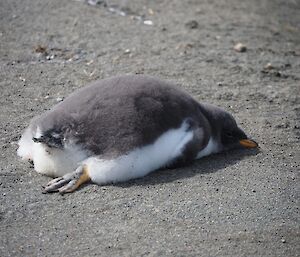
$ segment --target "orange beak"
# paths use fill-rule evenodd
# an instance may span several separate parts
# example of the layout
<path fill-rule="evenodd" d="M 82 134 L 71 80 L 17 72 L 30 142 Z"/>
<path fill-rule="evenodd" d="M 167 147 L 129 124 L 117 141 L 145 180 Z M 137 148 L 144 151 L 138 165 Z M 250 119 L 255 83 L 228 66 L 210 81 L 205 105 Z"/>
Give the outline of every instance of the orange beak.
<path fill-rule="evenodd" d="M 258 145 L 255 141 L 248 139 L 243 139 L 239 141 L 240 145 L 241 145 L 246 148 L 254 148 L 258 147 Z"/>

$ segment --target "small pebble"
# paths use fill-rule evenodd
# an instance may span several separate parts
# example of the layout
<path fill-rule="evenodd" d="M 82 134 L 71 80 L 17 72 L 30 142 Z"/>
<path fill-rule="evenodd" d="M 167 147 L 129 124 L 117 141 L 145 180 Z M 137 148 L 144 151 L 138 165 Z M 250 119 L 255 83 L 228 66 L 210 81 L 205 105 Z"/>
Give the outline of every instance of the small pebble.
<path fill-rule="evenodd" d="M 103 0 L 87 0 L 87 4 L 90 5 L 94 6 L 103 4 L 107 3 Z"/>
<path fill-rule="evenodd" d="M 47 47 L 42 45 L 37 45 L 34 50 L 35 50 L 36 53 L 43 53 L 43 54 L 47 53 Z"/>
<path fill-rule="evenodd" d="M 129 49 L 127 49 L 123 52 L 126 54 L 132 53 L 131 52 L 131 50 Z"/>
<path fill-rule="evenodd" d="M 264 68 L 264 69 L 269 70 L 274 69 L 274 67 L 271 63 L 267 63 Z"/>
<path fill-rule="evenodd" d="M 143 23 L 146 25 L 151 25 L 149 26 L 153 25 L 153 21 L 149 20 L 145 20 Z"/>
<path fill-rule="evenodd" d="M 154 11 L 150 8 L 149 7 L 148 12 L 150 15 L 154 15 Z"/>
<path fill-rule="evenodd" d="M 286 243 L 286 241 L 283 237 L 281 240 L 282 243 Z"/>
<path fill-rule="evenodd" d="M 188 28 L 191 29 L 195 29 L 199 27 L 199 23 L 195 20 L 192 20 L 188 22 L 184 25 Z"/>
<path fill-rule="evenodd" d="M 274 72 L 274 75 L 277 77 L 281 77 L 282 75 L 283 74 L 279 71 L 275 71 L 277 72 Z"/>
<path fill-rule="evenodd" d="M 238 43 L 234 46 L 234 50 L 238 52 L 246 52 L 247 48 L 244 44 L 240 43 Z"/>
<path fill-rule="evenodd" d="M 290 63 L 286 63 L 284 66 L 286 67 L 284 68 L 290 68 L 291 66 L 291 64 Z"/>
<path fill-rule="evenodd" d="M 46 58 L 47 60 L 51 60 L 54 59 L 54 55 L 47 55 Z"/>

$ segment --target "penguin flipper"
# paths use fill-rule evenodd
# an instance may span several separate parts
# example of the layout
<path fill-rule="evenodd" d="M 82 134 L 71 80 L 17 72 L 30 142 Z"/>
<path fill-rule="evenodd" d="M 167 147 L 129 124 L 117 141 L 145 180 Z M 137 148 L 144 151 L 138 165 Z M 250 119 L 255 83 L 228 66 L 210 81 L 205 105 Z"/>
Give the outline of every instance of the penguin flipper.
<path fill-rule="evenodd" d="M 203 146 L 207 143 L 205 139 L 206 138 L 208 138 L 207 133 L 203 127 L 200 127 L 196 125 L 192 127 L 191 126 L 190 130 L 193 131 L 193 137 L 184 147 L 180 156 L 179 156 L 172 162 L 167 166 L 168 169 L 172 169 L 179 168 L 186 166 L 190 164 L 197 158 L 197 154 L 205 147 Z"/>

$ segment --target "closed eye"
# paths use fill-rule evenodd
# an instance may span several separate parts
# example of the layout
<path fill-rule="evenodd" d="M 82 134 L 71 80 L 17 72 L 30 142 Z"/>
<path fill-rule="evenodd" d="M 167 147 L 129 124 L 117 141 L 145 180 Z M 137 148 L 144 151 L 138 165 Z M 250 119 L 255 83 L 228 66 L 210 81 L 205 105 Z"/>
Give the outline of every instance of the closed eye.
<path fill-rule="evenodd" d="M 227 132 L 225 135 L 230 138 L 233 138 L 233 134 L 231 132 Z"/>

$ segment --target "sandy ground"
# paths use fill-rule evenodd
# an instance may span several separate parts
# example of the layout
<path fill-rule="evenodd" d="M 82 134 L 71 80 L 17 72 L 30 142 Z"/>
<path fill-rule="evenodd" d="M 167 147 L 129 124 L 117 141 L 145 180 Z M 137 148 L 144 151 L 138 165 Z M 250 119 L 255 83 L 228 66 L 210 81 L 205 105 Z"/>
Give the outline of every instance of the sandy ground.
<path fill-rule="evenodd" d="M 0 181 L 0 256 L 243 256 L 300 256 L 299 190 L 300 135 L 300 3 L 296 0 L 285 1 L 265 0 L 242 1 L 236 0 L 198 0 L 108 1 L 110 7 L 117 4 L 113 10 L 103 4 L 89 5 L 85 1 L 0 0 L 0 88 L 1 92 L 0 133 L 1 160 Z M 232 112 L 244 129 L 261 144 L 260 151 L 234 151 L 205 158 L 186 168 L 160 171 L 143 178 L 126 183 L 104 186 L 89 185 L 70 195 L 42 194 L 41 188 L 49 179 L 34 172 L 30 164 L 20 162 L 16 155 L 16 143 L 31 118 L 47 109 L 74 90 L 94 80 L 124 73 L 141 73 L 153 75 L 179 84 L 199 100 L 216 104 Z M 238 41 L 246 45 L 247 52 L 237 52 L 232 48 Z M 121 6 L 127 15 L 122 17 Z"/>

